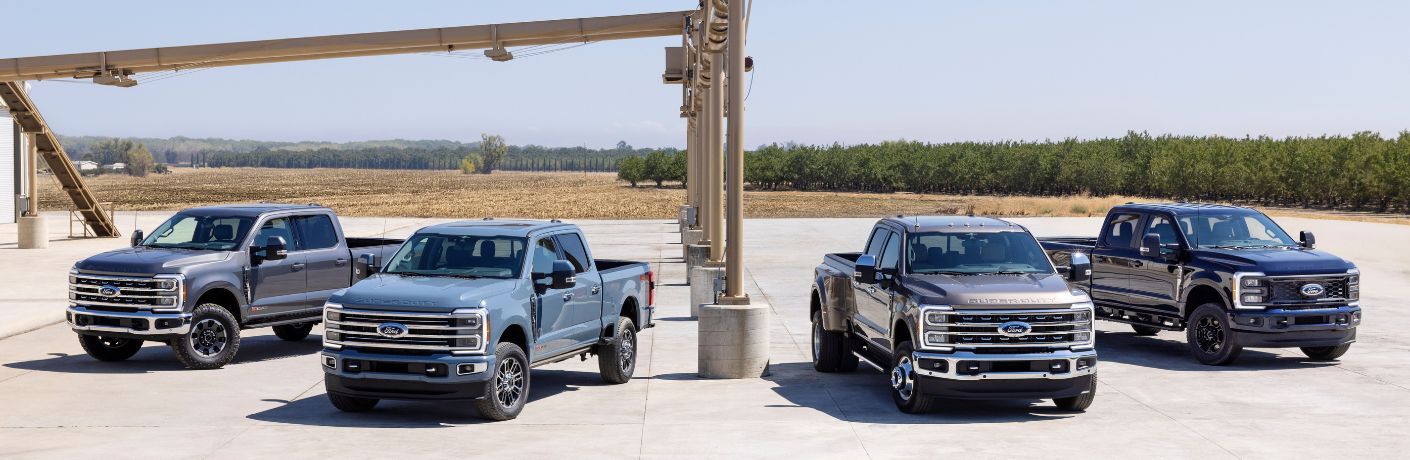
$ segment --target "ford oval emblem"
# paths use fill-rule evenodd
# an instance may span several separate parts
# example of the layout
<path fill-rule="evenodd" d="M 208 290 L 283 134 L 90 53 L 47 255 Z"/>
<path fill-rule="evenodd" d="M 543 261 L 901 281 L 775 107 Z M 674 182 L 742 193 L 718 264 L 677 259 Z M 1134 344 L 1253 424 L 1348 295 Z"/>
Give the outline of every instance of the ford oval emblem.
<path fill-rule="evenodd" d="M 100 287 L 98 293 L 103 296 L 108 297 L 113 297 L 119 295 L 121 291 L 117 287 L 109 285 L 105 285 Z"/>
<path fill-rule="evenodd" d="M 1321 284 L 1313 283 L 1303 285 L 1300 289 L 1300 293 L 1306 297 L 1319 297 L 1325 293 L 1325 288 Z"/>
<path fill-rule="evenodd" d="M 1026 322 L 1016 321 L 1009 322 L 1003 323 L 998 326 L 998 333 L 1003 336 L 1008 337 L 1020 337 L 1026 335 L 1032 330 L 1032 326 Z"/>
<path fill-rule="evenodd" d="M 409 334 L 409 328 L 405 325 L 393 322 L 381 323 L 377 328 L 378 334 L 384 337 L 391 338 L 399 338 Z"/>

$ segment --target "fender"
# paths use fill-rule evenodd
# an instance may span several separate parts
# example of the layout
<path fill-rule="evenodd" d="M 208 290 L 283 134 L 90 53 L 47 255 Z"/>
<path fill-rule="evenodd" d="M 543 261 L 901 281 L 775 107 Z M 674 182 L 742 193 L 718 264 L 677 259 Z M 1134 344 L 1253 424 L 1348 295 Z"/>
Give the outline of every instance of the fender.
<path fill-rule="evenodd" d="M 1186 309 L 1185 305 L 1193 292 L 1198 288 L 1203 287 L 1211 288 L 1218 293 L 1225 306 L 1233 305 L 1229 285 L 1232 281 L 1226 282 L 1220 279 L 1221 277 L 1206 271 L 1202 271 L 1197 273 L 1189 282 L 1187 286 L 1181 291 L 1181 295 L 1178 301 L 1177 306 L 1182 315 L 1190 313 Z"/>
<path fill-rule="evenodd" d="M 233 277 L 220 276 L 219 278 L 213 280 L 209 280 L 199 285 L 188 287 L 186 298 L 186 304 L 184 310 L 189 312 L 194 309 L 198 300 L 208 293 L 214 290 L 223 290 L 231 292 L 240 304 L 236 306 L 241 313 L 242 317 L 251 314 L 247 310 L 249 303 L 244 290 Z"/>
<path fill-rule="evenodd" d="M 825 271 L 819 269 L 815 279 L 814 288 L 818 296 L 823 329 L 834 332 L 847 332 L 851 316 L 856 310 L 849 278 L 831 276 Z"/>

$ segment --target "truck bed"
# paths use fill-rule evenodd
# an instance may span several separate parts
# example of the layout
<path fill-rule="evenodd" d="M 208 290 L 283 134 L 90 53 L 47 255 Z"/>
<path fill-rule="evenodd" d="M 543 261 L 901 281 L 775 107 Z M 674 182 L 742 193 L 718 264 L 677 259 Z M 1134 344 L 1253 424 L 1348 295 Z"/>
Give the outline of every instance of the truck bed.
<path fill-rule="evenodd" d="M 649 268 L 649 264 L 645 262 L 623 260 L 607 259 L 596 259 L 595 262 L 598 271 L 604 273 L 622 269 L 635 265 L 640 265 L 643 269 L 643 273 Z"/>
<path fill-rule="evenodd" d="M 402 244 L 405 241 L 401 239 L 379 238 L 363 238 L 349 237 L 345 239 L 349 249 L 356 249 L 368 247 L 393 245 L 394 246 Z"/>

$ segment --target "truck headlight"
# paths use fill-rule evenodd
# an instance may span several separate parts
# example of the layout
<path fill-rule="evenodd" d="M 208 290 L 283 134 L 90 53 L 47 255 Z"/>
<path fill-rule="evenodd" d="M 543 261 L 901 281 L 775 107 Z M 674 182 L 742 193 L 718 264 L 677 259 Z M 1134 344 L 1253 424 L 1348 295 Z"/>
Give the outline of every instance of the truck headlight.
<path fill-rule="evenodd" d="M 1266 301 L 1269 288 L 1268 280 L 1264 279 L 1265 273 L 1250 272 L 1234 273 L 1234 282 L 1232 286 L 1232 295 L 1236 309 L 1257 310 L 1263 310 L 1263 306 L 1245 304 L 1258 304 Z"/>
<path fill-rule="evenodd" d="M 486 344 L 489 340 L 488 310 L 484 308 L 464 308 L 452 311 L 452 325 L 457 328 L 454 332 L 453 346 L 457 349 L 452 351 L 452 354 L 485 354 Z"/>
<path fill-rule="evenodd" d="M 325 303 L 324 307 L 325 313 L 325 319 L 328 321 L 341 321 L 342 307 L 340 304 L 334 303 Z"/>
<path fill-rule="evenodd" d="M 173 290 L 177 288 L 177 281 L 173 279 L 165 279 L 157 281 L 157 285 L 158 289 L 163 290 Z"/>
<path fill-rule="evenodd" d="M 1261 287 L 1263 284 L 1263 279 L 1259 278 L 1253 278 L 1243 278 L 1242 283 L 1241 283 L 1243 287 Z"/>
<path fill-rule="evenodd" d="M 928 311 L 925 315 L 925 323 L 930 326 L 937 326 L 944 325 L 946 320 L 944 312 L 936 311 Z"/>
<path fill-rule="evenodd" d="M 1359 300 L 1359 269 L 1353 269 L 1348 271 L 1349 276 L 1347 278 L 1347 300 Z"/>

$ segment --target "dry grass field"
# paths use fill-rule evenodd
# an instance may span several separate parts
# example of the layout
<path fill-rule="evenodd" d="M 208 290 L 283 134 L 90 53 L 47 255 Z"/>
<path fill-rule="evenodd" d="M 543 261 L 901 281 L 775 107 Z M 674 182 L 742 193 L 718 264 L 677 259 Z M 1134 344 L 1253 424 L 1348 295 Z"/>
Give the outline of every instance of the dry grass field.
<path fill-rule="evenodd" d="M 464 175 L 457 171 L 425 171 L 334 169 L 180 168 L 170 175 L 152 175 L 141 179 L 113 174 L 85 179 L 101 201 L 111 202 L 116 210 L 173 210 L 200 205 L 243 202 L 320 203 L 348 216 L 429 217 L 470 218 L 486 216 L 540 218 L 615 219 L 672 218 L 685 195 L 681 188 L 628 187 L 611 173 L 551 173 L 501 172 L 489 175 Z M 745 193 L 745 208 L 747 217 L 866 217 L 900 214 L 967 214 L 1002 216 L 1103 216 L 1112 205 L 1142 199 L 1129 197 L 1014 197 L 776 191 Z M 1297 210 L 1272 210 L 1272 214 L 1410 223 L 1404 216 L 1323 213 Z M 44 209 L 68 209 L 71 205 L 52 180 L 44 180 L 40 201 Z"/>

